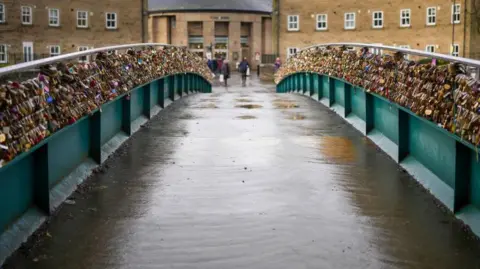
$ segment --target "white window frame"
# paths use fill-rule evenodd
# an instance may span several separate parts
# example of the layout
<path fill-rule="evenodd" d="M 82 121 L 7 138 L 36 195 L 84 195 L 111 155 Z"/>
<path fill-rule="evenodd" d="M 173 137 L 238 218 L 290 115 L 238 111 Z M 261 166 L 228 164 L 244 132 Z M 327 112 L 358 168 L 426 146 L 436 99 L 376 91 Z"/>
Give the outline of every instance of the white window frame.
<path fill-rule="evenodd" d="M 437 8 L 435 7 L 427 7 L 426 12 L 426 25 L 428 26 L 432 26 L 436 25 L 437 19 Z M 433 18 L 434 20 L 434 22 L 430 22 L 429 18 Z M 433 12 L 433 14 L 430 14 L 429 11 L 432 10 Z"/>
<path fill-rule="evenodd" d="M 410 27 L 411 25 L 411 9 L 401 9 L 400 12 L 400 27 Z M 408 20 L 408 24 L 403 24 L 403 19 Z M 404 14 L 409 16 L 403 16 L 405 11 L 406 13 Z"/>
<path fill-rule="evenodd" d="M 33 12 L 32 7 L 28 6 L 21 6 L 21 23 L 24 25 L 32 25 L 33 21 Z M 26 18 L 28 18 L 28 21 L 25 21 Z"/>
<path fill-rule="evenodd" d="M 0 63 L 8 63 L 8 46 L 5 44 L 0 44 Z M 3 48 L 3 53 L 2 51 Z"/>
<path fill-rule="evenodd" d="M 50 46 L 49 47 L 49 51 L 50 57 L 52 57 L 57 56 L 61 54 L 61 47 L 58 45 L 52 45 Z"/>
<path fill-rule="evenodd" d="M 89 16 L 88 11 L 82 10 L 77 10 L 76 23 L 76 27 L 79 28 L 88 28 L 89 26 Z M 81 14 L 83 13 L 85 14 L 85 18 L 80 18 L 79 15 Z M 85 21 L 85 25 L 82 25 L 78 23 L 81 21 Z"/>
<path fill-rule="evenodd" d="M 298 52 L 299 48 L 295 47 L 288 47 L 287 50 L 287 58 L 288 58 L 294 55 Z M 293 49 L 296 52 L 292 53 Z"/>
<path fill-rule="evenodd" d="M 435 53 L 436 47 L 436 45 L 428 44 L 430 45 L 426 45 L 426 49 L 425 50 L 426 52 Z"/>
<path fill-rule="evenodd" d="M 383 50 L 381 49 L 375 48 L 371 48 L 369 49 L 370 53 L 377 55 L 383 55 Z M 376 45 L 380 46 L 384 45 L 381 43 L 375 43 L 371 45 Z"/>
<path fill-rule="evenodd" d="M 372 12 L 372 28 L 379 29 L 383 28 L 384 26 L 384 15 L 383 11 L 376 11 Z M 381 18 L 378 18 L 374 17 L 378 14 L 382 15 L 381 16 Z M 380 22 L 381 25 L 375 25 L 376 22 Z"/>
<path fill-rule="evenodd" d="M 454 4 L 456 5 L 452 5 L 451 16 L 451 23 L 454 24 L 459 24 L 461 21 L 461 4 Z M 458 15 L 458 19 L 456 18 Z M 457 8 L 458 6 L 458 10 Z"/>
<path fill-rule="evenodd" d="M 319 30 L 327 30 L 328 28 L 328 14 L 317 14 L 316 18 L 316 29 Z M 321 23 L 326 25 L 323 27 L 319 27 Z"/>
<path fill-rule="evenodd" d="M 398 45 L 397 47 L 399 48 L 410 49 L 410 46 L 408 45 Z M 410 57 L 410 55 L 405 53 L 404 55 L 404 59 L 407 59 L 407 61 Z"/>
<path fill-rule="evenodd" d="M 116 12 L 109 12 L 105 13 L 105 25 L 106 29 L 117 29 L 118 27 L 118 16 Z M 114 19 L 109 19 L 109 15 L 114 15 Z M 113 26 L 109 26 L 109 22 L 113 23 L 115 25 Z"/>
<path fill-rule="evenodd" d="M 0 23 L 5 23 L 6 21 L 6 12 L 5 5 L 2 3 L 0 3 L 0 9 L 1 7 L 0 11 L 1 9 L 0 13 L 1 15 L 0 19 Z"/>
<path fill-rule="evenodd" d="M 459 57 L 460 55 L 460 48 L 459 44 L 455 44 L 451 45 L 451 55 L 455 57 Z"/>
<path fill-rule="evenodd" d="M 56 8 L 49 8 L 48 11 L 49 26 L 57 27 L 60 26 L 60 10 Z M 51 14 L 53 13 L 51 12 L 56 11 L 56 15 Z M 52 20 L 56 20 L 56 23 L 52 23 Z"/>
<path fill-rule="evenodd" d="M 33 42 L 24 42 L 22 43 L 23 53 L 23 58 L 24 62 L 29 62 L 34 60 L 34 49 Z M 30 48 L 30 52 L 29 54 L 25 53 L 27 48 Z"/>
<path fill-rule="evenodd" d="M 287 18 L 287 30 L 290 31 L 299 31 L 300 28 L 299 25 L 300 22 L 299 15 L 288 15 Z M 291 24 L 296 24 L 296 27 L 291 27 Z M 294 17 L 297 20 L 295 21 L 291 21 Z"/>
<path fill-rule="evenodd" d="M 354 12 L 346 12 L 348 13 L 344 13 L 344 29 L 347 30 L 351 30 L 355 29 L 356 25 L 356 13 Z M 350 15 L 353 15 L 353 19 L 348 19 L 349 14 Z M 353 21 L 353 25 L 352 26 L 348 26 L 348 23 L 352 23 Z"/>
<path fill-rule="evenodd" d="M 90 61 L 90 55 L 86 56 L 84 56 L 80 57 L 78 61 L 81 63 L 88 62 Z M 78 46 L 78 50 L 79 52 L 84 51 L 91 49 L 89 46 Z"/>

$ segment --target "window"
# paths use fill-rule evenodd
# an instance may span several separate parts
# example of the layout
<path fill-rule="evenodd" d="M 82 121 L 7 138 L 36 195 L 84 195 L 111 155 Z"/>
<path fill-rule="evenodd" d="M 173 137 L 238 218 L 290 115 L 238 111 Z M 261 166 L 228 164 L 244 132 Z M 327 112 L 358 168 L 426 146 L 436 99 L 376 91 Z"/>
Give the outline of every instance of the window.
<path fill-rule="evenodd" d="M 31 25 L 32 23 L 32 9 L 31 7 L 23 6 L 21 8 L 21 16 L 22 24 L 27 25 Z"/>
<path fill-rule="evenodd" d="M 432 25 L 436 25 L 436 7 L 428 7 L 427 9 L 426 20 L 426 24 L 430 26 Z"/>
<path fill-rule="evenodd" d="M 34 61 L 33 46 L 33 42 L 23 42 L 23 54 L 24 62 Z"/>
<path fill-rule="evenodd" d="M 426 48 L 426 52 L 434 53 L 435 51 L 435 47 L 437 46 L 433 45 L 427 45 Z"/>
<path fill-rule="evenodd" d="M 52 45 L 51 47 L 50 45 L 50 57 L 56 56 L 60 55 L 60 46 L 56 45 Z"/>
<path fill-rule="evenodd" d="M 457 44 L 453 44 L 452 48 L 451 52 L 452 51 L 451 55 L 457 57 L 459 56 L 459 45 Z"/>
<path fill-rule="evenodd" d="M 203 47 L 204 41 L 204 40 L 203 36 L 189 36 L 188 41 L 189 45 L 189 49 L 190 51 L 195 53 L 203 58 L 204 46 Z M 241 37 L 241 42 L 243 48 L 243 44 L 242 39 Z"/>
<path fill-rule="evenodd" d="M 377 12 L 373 12 L 372 19 L 373 19 L 372 26 L 374 28 L 383 28 L 383 11 L 375 11 Z"/>
<path fill-rule="evenodd" d="M 89 60 L 89 56 L 83 56 L 79 58 L 79 62 L 88 62 Z M 87 46 L 79 46 L 78 49 L 79 52 L 88 50 L 90 48 Z"/>
<path fill-rule="evenodd" d="M 292 56 L 297 53 L 298 49 L 298 48 L 291 47 L 287 49 L 287 57 L 288 59 L 291 55 Z"/>
<path fill-rule="evenodd" d="M 317 17 L 317 30 L 327 30 L 327 14 L 318 14 Z"/>
<path fill-rule="evenodd" d="M 378 48 L 371 48 L 369 49 L 370 53 L 378 55 L 382 55 L 383 54 L 383 50 L 382 50 Z M 380 43 L 376 43 L 371 45 L 376 45 L 380 46 L 384 45 Z"/>
<path fill-rule="evenodd" d="M 408 27 L 410 26 L 411 14 L 411 10 L 409 9 L 402 9 L 400 12 L 400 26 L 403 27 Z"/>
<path fill-rule="evenodd" d="M 4 44 L 0 44 L 0 63 L 6 63 L 8 62 L 7 45 Z"/>
<path fill-rule="evenodd" d="M 400 45 L 396 47 L 399 47 L 397 48 L 410 49 L 410 46 L 408 45 Z M 409 59 L 409 55 L 405 53 L 404 54 L 404 59 L 408 59 L 407 60 Z"/>
<path fill-rule="evenodd" d="M 116 29 L 117 27 L 117 14 L 115 13 L 106 13 L 106 28 L 109 29 Z"/>
<path fill-rule="evenodd" d="M 6 21 L 6 17 L 5 6 L 4 4 L 0 4 L 0 23 L 2 23 Z"/>
<path fill-rule="evenodd" d="M 345 13 L 344 29 L 355 29 L 355 13 Z"/>
<path fill-rule="evenodd" d="M 86 11 L 77 11 L 77 27 L 80 28 L 88 28 L 88 12 Z"/>
<path fill-rule="evenodd" d="M 289 14 L 287 22 L 288 22 L 287 28 L 288 26 L 288 31 L 298 31 L 299 29 L 299 16 L 297 15 L 290 15 Z"/>
<path fill-rule="evenodd" d="M 49 9 L 49 26 L 59 26 L 60 24 L 60 19 L 59 17 L 60 13 L 59 9 Z"/>
<path fill-rule="evenodd" d="M 456 5 L 452 5 L 452 23 L 458 24 L 459 22 L 460 24 L 460 4 L 454 4 Z"/>
<path fill-rule="evenodd" d="M 229 40 L 228 36 L 215 36 L 214 55 L 215 59 L 221 58 L 228 59 L 229 53 L 229 52 L 228 48 Z"/>

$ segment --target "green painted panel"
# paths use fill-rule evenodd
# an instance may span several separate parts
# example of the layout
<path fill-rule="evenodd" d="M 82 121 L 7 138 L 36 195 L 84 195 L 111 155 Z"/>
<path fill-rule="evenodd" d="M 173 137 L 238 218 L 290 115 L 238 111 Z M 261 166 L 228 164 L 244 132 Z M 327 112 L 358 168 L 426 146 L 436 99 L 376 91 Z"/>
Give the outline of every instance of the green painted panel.
<path fill-rule="evenodd" d="M 355 87 L 352 86 L 351 91 L 351 96 L 352 112 L 357 116 L 365 121 L 366 120 L 366 116 L 365 95 L 365 91 L 359 88 Z"/>
<path fill-rule="evenodd" d="M 478 208 L 480 208 L 480 155 L 477 154 L 473 151 L 471 151 L 471 172 L 470 193 L 470 200 L 471 204 Z"/>
<path fill-rule="evenodd" d="M 323 84 L 323 90 L 322 97 L 327 98 L 331 97 L 330 96 L 329 91 L 330 87 L 329 80 L 328 76 L 322 76 Z"/>
<path fill-rule="evenodd" d="M 131 96 L 131 121 L 135 120 L 143 114 L 144 93 L 144 92 L 143 88 L 138 88 L 134 90 L 133 89 Z"/>
<path fill-rule="evenodd" d="M 101 122 L 101 143 L 102 145 L 106 143 L 118 133 L 122 130 L 122 113 L 123 109 L 122 100 L 120 99 L 105 105 L 102 107 Z"/>
<path fill-rule="evenodd" d="M 343 107 L 345 107 L 345 92 L 344 83 L 345 82 L 334 79 L 335 91 L 335 103 L 340 105 Z"/>
<path fill-rule="evenodd" d="M 56 184 L 61 179 L 69 174 L 89 156 L 90 142 L 90 123 L 88 119 L 84 119 L 71 126 L 54 137 L 54 139 L 50 140 L 48 144 L 49 182 L 50 187 Z"/>
<path fill-rule="evenodd" d="M 374 117 L 374 128 L 381 132 L 383 134 L 395 143 L 398 144 L 398 109 L 394 106 L 383 100 L 379 98 L 374 97 L 373 103 L 374 107 L 373 109 Z"/>
<path fill-rule="evenodd" d="M 318 94 L 319 88 L 319 79 L 320 79 L 318 74 L 311 75 L 313 76 L 312 84 L 313 92 L 314 94 Z"/>
<path fill-rule="evenodd" d="M 34 166 L 34 155 L 31 154 L 14 165 L 0 171 L 0 234 L 16 219 L 22 215 L 33 203 L 34 193 L 33 195 L 34 184 L 33 180 L 35 171 Z"/>
<path fill-rule="evenodd" d="M 150 87 L 150 97 L 151 95 L 150 102 L 150 107 L 152 108 L 156 105 L 158 104 L 159 96 L 159 83 L 163 81 L 161 80 L 157 81 L 153 81 L 150 85 L 153 87 L 148 86 L 146 87 Z"/>
<path fill-rule="evenodd" d="M 409 137 L 409 144 L 410 154 L 424 165 L 442 180 L 451 187 L 454 188 L 455 168 L 455 147 L 456 141 L 422 120 L 412 116 L 409 121 L 410 136 Z"/>

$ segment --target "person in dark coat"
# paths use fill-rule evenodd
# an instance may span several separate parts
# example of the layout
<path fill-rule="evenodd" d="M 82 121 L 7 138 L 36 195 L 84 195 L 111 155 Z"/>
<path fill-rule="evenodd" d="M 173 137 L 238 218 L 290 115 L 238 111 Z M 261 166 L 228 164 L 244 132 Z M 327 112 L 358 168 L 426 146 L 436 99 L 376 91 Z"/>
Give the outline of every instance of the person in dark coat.
<path fill-rule="evenodd" d="M 249 64 L 246 57 L 244 57 L 242 61 L 239 65 L 239 70 L 241 74 L 242 78 L 242 85 L 245 85 L 246 83 L 247 75 L 247 71 L 249 67 Z"/>
<path fill-rule="evenodd" d="M 222 65 L 221 72 L 221 73 L 224 77 L 225 88 L 226 86 L 227 88 L 227 81 L 229 77 L 230 79 L 230 67 L 227 60 L 225 60 Z"/>

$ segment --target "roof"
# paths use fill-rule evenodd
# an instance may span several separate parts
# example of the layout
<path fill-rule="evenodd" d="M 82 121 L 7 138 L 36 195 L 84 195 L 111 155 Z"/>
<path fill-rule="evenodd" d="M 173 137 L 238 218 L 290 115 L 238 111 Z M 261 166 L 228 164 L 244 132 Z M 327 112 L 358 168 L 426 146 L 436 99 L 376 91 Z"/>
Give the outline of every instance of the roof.
<path fill-rule="evenodd" d="M 272 13 L 272 0 L 148 0 L 148 8 L 149 12 L 169 12 L 176 11 L 174 12 L 183 11 L 201 11 L 205 12 L 210 11 L 228 11 L 243 12 L 266 13 Z"/>

